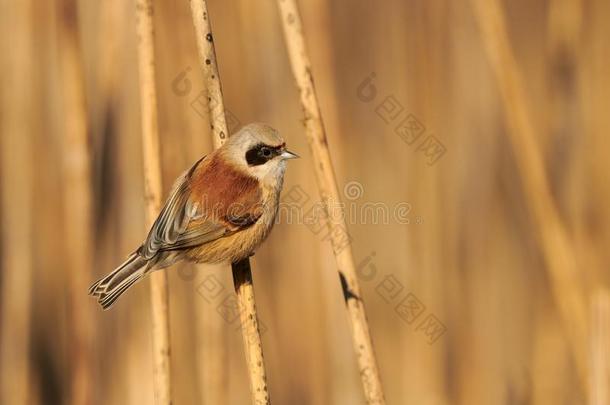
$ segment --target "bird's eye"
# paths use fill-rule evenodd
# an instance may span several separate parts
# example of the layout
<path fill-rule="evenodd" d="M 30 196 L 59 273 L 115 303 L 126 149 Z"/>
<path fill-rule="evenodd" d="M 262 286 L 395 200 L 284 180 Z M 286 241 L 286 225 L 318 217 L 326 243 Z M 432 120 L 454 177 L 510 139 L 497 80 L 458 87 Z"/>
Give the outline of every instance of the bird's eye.
<path fill-rule="evenodd" d="M 260 151 L 261 155 L 266 158 L 270 158 L 272 156 L 272 152 L 270 148 L 266 147 L 262 147 Z"/>
<path fill-rule="evenodd" d="M 246 152 L 245 159 L 249 166 L 255 166 L 262 165 L 273 159 L 277 155 L 273 148 L 260 144 L 253 147 Z"/>

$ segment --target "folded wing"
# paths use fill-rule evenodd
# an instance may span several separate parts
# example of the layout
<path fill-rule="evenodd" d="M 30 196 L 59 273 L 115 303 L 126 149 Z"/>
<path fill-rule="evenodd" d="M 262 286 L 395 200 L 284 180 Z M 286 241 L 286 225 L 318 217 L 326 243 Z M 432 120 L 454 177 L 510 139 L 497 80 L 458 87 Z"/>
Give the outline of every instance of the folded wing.
<path fill-rule="evenodd" d="M 235 173 L 227 174 L 227 167 L 217 171 L 218 164 L 211 164 L 211 160 L 204 157 L 197 162 L 176 181 L 171 193 L 138 253 L 146 259 L 150 259 L 160 252 L 192 248 L 235 233 L 254 224 L 262 215 L 261 192 L 256 182 L 248 181 L 248 187 L 243 187 L 244 181 L 234 182 Z"/>

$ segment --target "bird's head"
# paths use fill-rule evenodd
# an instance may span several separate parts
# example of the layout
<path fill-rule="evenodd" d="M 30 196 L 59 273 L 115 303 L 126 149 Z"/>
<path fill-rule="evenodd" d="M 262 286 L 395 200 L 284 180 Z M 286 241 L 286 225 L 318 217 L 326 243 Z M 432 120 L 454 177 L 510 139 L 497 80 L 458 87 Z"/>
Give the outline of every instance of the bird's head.
<path fill-rule="evenodd" d="M 252 123 L 243 127 L 229 138 L 219 151 L 224 158 L 237 168 L 265 183 L 272 183 L 283 177 L 286 165 L 286 160 L 298 158 L 299 156 L 287 150 L 285 142 L 276 130 L 267 124 L 259 123 Z"/>

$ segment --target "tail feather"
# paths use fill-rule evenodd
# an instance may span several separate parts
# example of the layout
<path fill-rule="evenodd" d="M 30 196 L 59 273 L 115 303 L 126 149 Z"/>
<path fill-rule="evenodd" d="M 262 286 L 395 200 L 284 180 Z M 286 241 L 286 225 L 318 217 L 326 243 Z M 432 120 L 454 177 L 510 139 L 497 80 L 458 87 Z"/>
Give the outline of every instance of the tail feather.
<path fill-rule="evenodd" d="M 89 294 L 97 298 L 100 304 L 104 310 L 108 309 L 126 290 L 143 277 L 148 269 L 148 260 L 145 259 L 136 252 L 131 255 L 125 262 L 109 274 L 96 282 L 89 288 Z"/>

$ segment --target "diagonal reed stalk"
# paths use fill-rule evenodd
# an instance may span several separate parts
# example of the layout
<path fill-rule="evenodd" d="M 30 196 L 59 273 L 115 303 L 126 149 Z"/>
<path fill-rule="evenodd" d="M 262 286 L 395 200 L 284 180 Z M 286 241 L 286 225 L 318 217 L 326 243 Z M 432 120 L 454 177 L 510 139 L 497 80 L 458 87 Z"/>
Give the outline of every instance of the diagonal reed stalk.
<path fill-rule="evenodd" d="M 250 263 L 248 257 L 237 263 L 232 263 L 232 270 L 235 290 L 237 295 L 246 360 L 248 368 L 251 395 L 253 405 L 270 404 L 261 340 L 258 323 Z M 205 0 L 191 0 L 191 9 L 201 67 L 207 92 L 207 104 L 214 145 L 217 148 L 221 146 L 229 135 L 226 120 L 220 80 L 207 4 Z"/>
<path fill-rule="evenodd" d="M 508 37 L 504 13 L 499 0 L 471 0 L 480 29 L 486 52 L 497 80 L 503 103 L 509 138 L 513 149 L 529 211 L 534 221 L 557 307 L 574 356 L 578 374 L 584 387 L 587 387 L 587 335 L 588 331 L 587 312 L 583 289 L 583 284 L 577 266 L 574 250 L 551 193 L 549 181 L 544 165 L 543 156 L 536 141 L 537 135 L 528 105 L 528 101 L 524 88 L 524 83 Z"/>
<path fill-rule="evenodd" d="M 139 80 L 141 115 L 146 215 L 147 227 L 152 226 L 160 210 L 162 201 L 162 190 L 161 169 L 157 113 L 157 102 L 155 84 L 154 29 L 153 21 L 154 11 L 152 0 L 136 0 L 136 20 L 137 24 Z M 171 405 L 170 364 L 169 309 L 168 304 L 168 281 L 166 271 L 157 271 L 150 274 L 152 321 L 154 394 L 156 405 Z"/>
<path fill-rule="evenodd" d="M 57 3 L 59 7 L 60 81 L 63 92 L 63 150 L 64 206 L 66 222 L 65 234 L 67 251 L 65 256 L 68 260 L 71 320 L 70 347 L 72 361 L 70 402 L 74 404 L 89 404 L 94 401 L 92 390 L 94 380 L 91 367 L 94 353 L 92 349 L 93 327 L 91 306 L 81 304 L 83 293 L 87 288 L 89 274 L 92 264 L 93 251 L 92 216 L 93 202 L 91 178 L 91 152 L 89 148 L 88 128 L 85 95 L 84 71 L 79 39 L 77 5 L 75 0 L 62 0 Z"/>
<path fill-rule="evenodd" d="M 288 52 L 294 76 L 296 80 L 305 117 L 304 121 L 307 137 L 314 161 L 314 168 L 317 182 L 322 201 L 325 207 L 341 207 L 338 189 L 318 101 L 314 87 L 311 66 L 305 44 L 301 18 L 295 0 L 278 0 L 278 4 Z M 344 246 L 347 229 L 343 213 L 328 212 L 328 223 L 331 240 L 351 324 L 353 345 L 356 352 L 360 376 L 367 404 L 384 404 L 385 400 L 371 338 L 352 253 L 351 246 Z"/>

